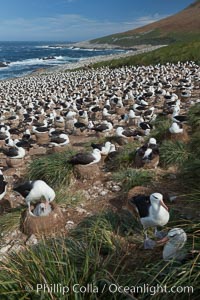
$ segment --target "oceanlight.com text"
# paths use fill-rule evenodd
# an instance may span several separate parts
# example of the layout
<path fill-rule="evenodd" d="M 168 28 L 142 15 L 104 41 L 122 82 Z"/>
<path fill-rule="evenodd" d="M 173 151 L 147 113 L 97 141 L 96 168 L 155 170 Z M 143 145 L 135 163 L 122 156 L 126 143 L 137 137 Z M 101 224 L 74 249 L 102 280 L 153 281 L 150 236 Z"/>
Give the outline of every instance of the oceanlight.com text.
<path fill-rule="evenodd" d="M 194 291 L 192 286 L 176 286 L 168 287 L 165 285 L 162 286 L 158 284 L 154 286 L 152 285 L 146 284 L 135 286 L 132 285 L 128 286 L 122 286 L 115 284 L 105 284 L 100 287 L 90 283 L 85 285 L 76 284 L 68 286 L 60 283 L 52 284 L 43 284 L 39 283 L 41 284 L 37 284 L 36 289 L 32 288 L 32 290 L 36 290 L 37 294 L 43 293 L 44 294 L 57 294 L 61 295 L 78 294 L 102 294 L 105 292 L 109 292 L 112 294 L 118 294 L 116 293 L 125 294 L 148 294 L 152 296 L 156 294 L 160 294 L 164 293 L 171 294 L 193 294 Z"/>

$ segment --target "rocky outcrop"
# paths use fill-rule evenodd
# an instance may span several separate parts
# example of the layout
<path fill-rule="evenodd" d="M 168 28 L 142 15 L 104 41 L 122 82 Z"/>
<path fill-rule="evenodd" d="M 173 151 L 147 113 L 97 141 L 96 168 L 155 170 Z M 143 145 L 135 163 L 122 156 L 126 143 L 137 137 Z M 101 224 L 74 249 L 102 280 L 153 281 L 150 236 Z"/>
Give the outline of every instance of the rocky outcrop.
<path fill-rule="evenodd" d="M 47 57 L 43 57 L 42 60 L 52 60 L 57 58 L 54 56 L 49 56 Z"/>
<path fill-rule="evenodd" d="M 9 62 L 0 62 L 0 68 L 3 68 L 8 66 L 9 64 Z"/>

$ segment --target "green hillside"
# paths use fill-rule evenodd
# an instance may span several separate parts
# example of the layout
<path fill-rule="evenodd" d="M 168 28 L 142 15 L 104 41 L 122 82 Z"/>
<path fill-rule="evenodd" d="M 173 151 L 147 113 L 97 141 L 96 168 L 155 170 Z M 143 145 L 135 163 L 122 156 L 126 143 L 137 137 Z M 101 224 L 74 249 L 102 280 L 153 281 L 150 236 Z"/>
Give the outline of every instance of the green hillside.
<path fill-rule="evenodd" d="M 126 65 L 145 65 L 161 63 L 174 62 L 192 60 L 199 64 L 200 64 L 200 41 L 194 41 L 192 42 L 176 43 L 176 44 L 164 47 L 147 53 L 132 56 L 124 58 L 109 60 L 111 61 L 100 62 L 93 64 L 93 68 L 98 68 L 104 66 L 108 66 L 112 68 L 119 67 Z"/>
<path fill-rule="evenodd" d="M 122 47 L 130 47 L 142 44 L 149 44 L 153 45 L 166 44 L 170 44 L 175 42 L 196 40 L 196 39 L 200 40 L 200 1 L 198 0 L 192 4 L 188 7 L 180 12 L 174 15 L 153 23 L 144 26 L 139 28 L 121 33 L 111 35 L 89 41 L 93 44 L 111 44 L 116 45 Z"/>

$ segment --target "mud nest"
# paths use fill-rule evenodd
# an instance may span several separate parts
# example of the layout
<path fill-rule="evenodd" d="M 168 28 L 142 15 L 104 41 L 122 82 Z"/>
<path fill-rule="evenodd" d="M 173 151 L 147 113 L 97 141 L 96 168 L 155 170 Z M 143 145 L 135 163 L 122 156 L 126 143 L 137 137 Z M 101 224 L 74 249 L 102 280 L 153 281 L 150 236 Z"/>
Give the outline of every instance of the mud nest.
<path fill-rule="evenodd" d="M 28 209 L 22 214 L 21 223 L 21 229 L 23 233 L 29 236 L 33 234 L 38 235 L 48 234 L 57 232 L 58 231 L 65 225 L 65 221 L 63 213 L 60 208 L 60 207 L 53 203 L 50 203 L 52 210 L 49 215 L 45 216 L 33 216 L 29 214 Z"/>

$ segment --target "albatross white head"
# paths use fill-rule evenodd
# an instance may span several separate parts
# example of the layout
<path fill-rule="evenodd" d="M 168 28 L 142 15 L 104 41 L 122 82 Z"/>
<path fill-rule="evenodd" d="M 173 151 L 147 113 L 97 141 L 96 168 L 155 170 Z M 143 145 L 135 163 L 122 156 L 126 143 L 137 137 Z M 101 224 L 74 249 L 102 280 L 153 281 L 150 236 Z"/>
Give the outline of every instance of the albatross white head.
<path fill-rule="evenodd" d="M 111 142 L 107 141 L 103 147 L 102 146 L 101 154 L 103 155 L 107 155 L 109 153 L 111 145 Z"/>
<path fill-rule="evenodd" d="M 101 159 L 101 151 L 99 149 L 95 148 L 92 153 L 92 155 L 94 158 L 94 159 L 90 164 L 98 163 Z"/>
<path fill-rule="evenodd" d="M 149 144 L 154 145 L 158 144 L 157 143 L 156 139 L 154 138 L 150 138 L 149 140 Z"/>
<path fill-rule="evenodd" d="M 120 136 L 119 137 L 123 136 L 123 131 L 124 131 L 123 127 L 117 127 L 116 132 L 116 136 Z"/>
<path fill-rule="evenodd" d="M 168 212 L 168 208 L 165 204 L 163 200 L 163 195 L 159 193 L 154 193 L 150 195 L 150 201 L 153 207 L 154 206 L 160 206 L 164 207 Z"/>

